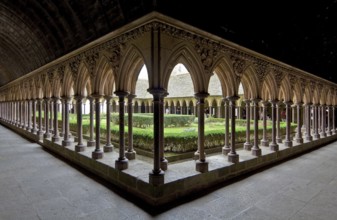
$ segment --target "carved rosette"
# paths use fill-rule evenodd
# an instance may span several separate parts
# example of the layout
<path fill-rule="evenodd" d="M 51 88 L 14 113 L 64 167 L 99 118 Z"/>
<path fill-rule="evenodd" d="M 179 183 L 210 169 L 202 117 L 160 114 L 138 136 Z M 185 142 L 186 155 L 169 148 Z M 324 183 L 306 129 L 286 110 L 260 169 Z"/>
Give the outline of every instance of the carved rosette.
<path fill-rule="evenodd" d="M 197 53 L 199 54 L 200 58 L 201 61 L 204 67 L 204 69 L 206 72 L 207 73 L 211 73 L 212 69 L 212 64 L 213 66 L 214 59 L 217 55 L 217 52 L 213 49 L 209 47 L 205 47 L 200 44 L 196 44 L 195 47 Z"/>

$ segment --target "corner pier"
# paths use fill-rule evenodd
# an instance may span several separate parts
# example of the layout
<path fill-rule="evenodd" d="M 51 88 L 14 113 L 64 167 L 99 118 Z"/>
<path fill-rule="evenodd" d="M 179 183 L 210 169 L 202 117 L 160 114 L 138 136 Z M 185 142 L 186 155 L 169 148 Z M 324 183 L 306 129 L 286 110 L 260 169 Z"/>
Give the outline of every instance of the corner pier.
<path fill-rule="evenodd" d="M 333 134 L 324 138 L 310 141 L 305 141 L 301 144 L 294 142 L 294 146 L 288 148 L 283 144 L 279 144 L 279 151 L 273 151 L 266 147 L 261 147 L 262 152 L 262 156 L 254 156 L 243 149 L 236 152 L 240 155 L 239 163 L 234 163 L 228 162 L 227 157 L 221 153 L 208 155 L 209 167 L 208 172 L 201 173 L 194 170 L 196 161 L 192 160 L 172 163 L 165 172 L 165 178 L 163 184 L 156 186 L 149 183 L 148 173 L 152 166 L 151 159 L 138 155 L 136 160 L 129 160 L 129 166 L 134 169 L 119 170 L 115 168 L 115 160 L 119 158 L 118 151 L 106 152 L 103 158 L 98 160 L 92 159 L 91 154 L 94 147 L 89 147 L 81 152 L 76 152 L 74 143 L 69 146 L 62 146 L 62 141 L 52 142 L 51 138 L 40 139 L 39 135 L 21 129 L 7 122 L 1 121 L 0 123 L 10 129 L 26 138 L 39 144 L 44 148 L 56 154 L 107 181 L 125 192 L 134 196 L 152 207 L 159 207 L 168 204 L 186 196 L 194 195 L 219 184 L 225 184 L 231 179 L 286 160 L 300 154 L 305 153 L 337 140 L 337 135 Z"/>

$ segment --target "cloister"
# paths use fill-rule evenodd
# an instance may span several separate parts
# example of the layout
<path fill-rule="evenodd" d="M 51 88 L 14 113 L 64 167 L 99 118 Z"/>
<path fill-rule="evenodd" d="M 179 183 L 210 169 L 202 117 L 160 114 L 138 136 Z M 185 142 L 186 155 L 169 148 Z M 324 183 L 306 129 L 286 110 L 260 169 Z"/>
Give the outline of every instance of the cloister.
<path fill-rule="evenodd" d="M 177 198 L 209 187 L 241 174 L 309 150 L 336 139 L 335 110 L 337 103 L 337 85 L 324 79 L 248 49 L 156 12 L 151 13 L 108 34 L 7 84 L 0 88 L 0 116 L 2 124 L 111 182 L 113 184 L 155 206 L 164 204 Z M 195 114 L 198 119 L 198 144 L 194 159 L 170 164 L 165 157 L 163 115 L 167 114 Z M 144 160 L 144 156 L 138 155 L 133 146 L 132 125 L 132 113 L 147 112 L 153 113 L 153 157 Z M 211 116 L 225 119 L 225 145 L 221 147 L 221 153 L 209 155 L 205 153 L 205 112 L 209 107 Z M 191 79 L 192 85 L 185 97 L 170 97 L 169 87 L 172 71 L 179 64 L 186 68 Z M 105 143 L 100 140 L 100 120 L 103 110 L 109 122 L 111 111 L 119 112 L 119 146 L 112 145 L 109 132 Z M 236 119 L 242 117 L 242 109 L 245 109 L 245 119 L 247 123 L 246 141 L 240 151 L 236 147 Z M 90 121 L 90 137 L 84 140 L 82 128 L 82 116 L 85 102 L 89 107 Z M 69 122 L 69 113 L 73 105 L 77 116 L 77 126 L 76 137 L 70 135 Z M 139 74 L 145 65 L 148 75 L 148 85 L 145 91 L 138 91 Z M 286 132 L 283 136 L 279 131 L 281 109 L 285 110 Z M 266 137 L 267 112 L 270 112 L 270 119 L 272 123 L 272 137 Z M 258 131 L 258 122 L 263 119 L 263 137 L 259 140 Z M 254 139 L 250 140 L 250 120 L 253 120 Z M 296 134 L 292 134 L 290 127 L 291 123 L 297 123 Z M 62 125 L 58 124 L 57 115 L 62 112 Z M 215 85 L 219 85 L 219 94 L 212 94 Z M 181 81 L 181 87 L 175 85 L 176 89 L 186 90 L 185 84 Z M 126 137 L 125 125 L 129 125 L 127 133 L 128 145 L 125 141 Z M 211 83 L 212 78 L 217 79 L 218 84 Z M 111 123 L 106 123 L 108 132 Z M 128 112 L 128 120 L 123 119 Z M 238 92 L 241 85 L 243 93 Z"/>

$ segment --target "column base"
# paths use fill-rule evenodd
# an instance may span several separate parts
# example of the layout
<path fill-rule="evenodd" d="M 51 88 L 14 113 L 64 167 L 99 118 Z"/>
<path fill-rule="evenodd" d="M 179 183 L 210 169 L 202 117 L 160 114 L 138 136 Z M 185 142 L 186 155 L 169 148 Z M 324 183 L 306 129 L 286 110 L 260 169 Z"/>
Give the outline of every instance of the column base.
<path fill-rule="evenodd" d="M 287 147 L 292 147 L 293 146 L 293 142 L 291 141 L 286 141 L 288 140 L 284 141 L 284 145 Z"/>
<path fill-rule="evenodd" d="M 246 143 L 248 142 L 244 143 L 244 149 L 248 151 L 250 151 L 252 147 L 252 144 L 250 143 Z"/>
<path fill-rule="evenodd" d="M 312 136 L 307 136 L 304 138 L 308 141 L 312 141 L 313 140 Z"/>
<path fill-rule="evenodd" d="M 222 149 L 222 154 L 227 155 L 230 151 L 230 147 L 228 146 L 224 146 Z"/>
<path fill-rule="evenodd" d="M 297 138 L 295 139 L 296 143 L 302 144 L 303 142 L 303 138 Z"/>
<path fill-rule="evenodd" d="M 87 141 L 87 147 L 92 147 L 96 146 L 96 142 L 94 141 L 89 141 L 91 140 Z"/>
<path fill-rule="evenodd" d="M 32 128 L 31 131 L 33 134 L 37 134 L 37 130 L 34 128 Z"/>
<path fill-rule="evenodd" d="M 103 157 L 103 153 L 100 149 L 99 151 L 93 151 L 92 154 L 92 159 L 102 159 Z"/>
<path fill-rule="evenodd" d="M 261 156 L 262 154 L 262 152 L 260 148 L 256 149 L 253 148 L 251 151 L 252 151 L 252 155 L 255 156 Z"/>
<path fill-rule="evenodd" d="M 207 161 L 201 162 L 203 161 L 197 161 L 196 164 L 196 171 L 201 172 L 199 173 L 203 173 L 208 172 L 208 163 Z"/>
<path fill-rule="evenodd" d="M 152 173 L 154 172 L 149 173 L 149 183 L 154 186 L 156 186 L 163 185 L 164 183 L 164 171 L 161 170 L 160 173 Z"/>
<path fill-rule="evenodd" d="M 71 145 L 71 141 L 69 140 L 62 140 L 62 146 L 67 147 L 65 146 L 70 146 Z"/>
<path fill-rule="evenodd" d="M 104 146 L 103 149 L 104 152 L 112 152 L 114 147 L 113 145 L 109 144 L 108 144 Z"/>
<path fill-rule="evenodd" d="M 127 151 L 125 154 L 125 155 L 128 160 L 132 160 L 136 159 L 136 151 Z"/>
<path fill-rule="evenodd" d="M 85 146 L 82 144 L 78 145 L 76 145 L 75 148 L 76 153 L 77 152 L 81 152 L 85 150 Z"/>
<path fill-rule="evenodd" d="M 122 159 L 119 159 L 115 161 L 115 168 L 119 170 L 124 170 L 128 168 L 128 159 L 126 158 Z"/>
<path fill-rule="evenodd" d="M 74 138 L 74 142 L 78 142 L 78 137 L 76 135 Z"/>
<path fill-rule="evenodd" d="M 60 139 L 61 138 L 57 136 L 53 136 L 52 138 L 52 142 L 58 142 Z"/>
<path fill-rule="evenodd" d="M 168 168 L 168 160 L 164 158 L 164 160 L 163 158 L 160 162 L 160 166 L 163 171 L 166 171 Z"/>
<path fill-rule="evenodd" d="M 327 131 L 329 132 L 326 132 L 327 136 L 331 136 L 332 135 L 331 131 Z"/>
<path fill-rule="evenodd" d="M 228 156 L 228 162 L 234 163 L 238 163 L 239 161 L 239 155 L 235 153 L 236 154 L 229 153 Z"/>
<path fill-rule="evenodd" d="M 332 135 L 335 135 L 336 133 L 336 131 L 334 129 L 332 132 Z"/>
<path fill-rule="evenodd" d="M 316 139 L 320 139 L 320 135 L 318 134 L 314 134 L 313 138 Z"/>
<path fill-rule="evenodd" d="M 63 133 L 61 131 L 59 134 L 60 137 L 63 137 Z"/>
<path fill-rule="evenodd" d="M 269 146 L 270 150 L 273 151 L 278 151 L 279 149 L 279 145 L 275 143 L 271 143 Z"/>
<path fill-rule="evenodd" d="M 269 141 L 267 140 L 261 140 L 261 146 L 268 147 L 269 145 Z"/>
<path fill-rule="evenodd" d="M 51 134 L 50 133 L 46 133 L 42 136 L 45 138 L 51 138 Z"/>
<path fill-rule="evenodd" d="M 197 150 L 194 154 L 194 160 L 199 160 L 200 156 L 199 150 L 198 152 Z M 204 152 L 204 157 L 205 159 L 206 155 Z"/>
<path fill-rule="evenodd" d="M 320 133 L 320 137 L 323 138 L 327 137 L 326 136 L 326 133 Z"/>
<path fill-rule="evenodd" d="M 282 143 L 282 138 L 276 138 L 276 143 Z"/>

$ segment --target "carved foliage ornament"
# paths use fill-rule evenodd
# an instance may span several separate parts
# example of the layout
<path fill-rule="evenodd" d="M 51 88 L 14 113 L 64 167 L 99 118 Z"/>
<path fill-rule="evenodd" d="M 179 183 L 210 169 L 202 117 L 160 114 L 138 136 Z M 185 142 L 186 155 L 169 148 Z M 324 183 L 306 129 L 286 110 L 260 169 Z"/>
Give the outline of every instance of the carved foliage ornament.
<path fill-rule="evenodd" d="M 82 56 L 80 55 L 78 55 L 74 57 L 70 60 L 69 65 L 73 78 L 73 80 L 76 80 L 78 75 L 78 72 L 81 60 L 82 60 Z"/>
<path fill-rule="evenodd" d="M 277 86 L 279 88 L 283 79 L 285 74 L 280 69 L 276 68 L 274 70 L 274 74 Z"/>
<path fill-rule="evenodd" d="M 238 79 L 240 80 L 243 74 L 245 69 L 246 69 L 247 65 L 245 60 L 236 56 L 233 56 L 233 55 L 229 58 L 231 59 L 234 72 L 237 76 Z"/>
<path fill-rule="evenodd" d="M 204 47 L 200 44 L 196 44 L 195 47 L 195 48 L 197 52 L 200 56 L 200 58 L 206 72 L 209 73 L 211 70 L 214 60 L 215 56 L 216 58 L 217 52 L 213 49 L 208 47 Z"/>
<path fill-rule="evenodd" d="M 294 90 L 295 88 L 295 86 L 297 82 L 297 77 L 295 75 L 291 74 L 289 74 L 289 78 L 291 89 Z"/>
<path fill-rule="evenodd" d="M 62 66 L 62 65 L 58 67 L 57 70 L 57 71 L 60 81 L 61 85 L 63 83 L 65 71 L 65 66 Z"/>
<path fill-rule="evenodd" d="M 264 81 L 267 74 L 267 63 L 263 62 L 256 62 L 255 64 L 254 62 L 255 68 L 255 70 L 259 79 L 260 82 L 262 83 Z"/>
<path fill-rule="evenodd" d="M 121 46 L 117 45 L 116 46 L 109 48 L 109 55 L 108 59 L 111 64 L 114 71 L 114 72 L 118 72 L 119 71 L 121 56 Z"/>
<path fill-rule="evenodd" d="M 92 51 L 92 53 L 86 53 L 85 56 L 85 60 L 88 66 L 88 71 L 90 75 L 91 78 L 94 78 L 95 76 L 95 69 L 97 61 L 99 58 L 99 53 L 96 51 Z"/>

